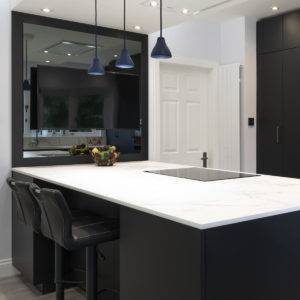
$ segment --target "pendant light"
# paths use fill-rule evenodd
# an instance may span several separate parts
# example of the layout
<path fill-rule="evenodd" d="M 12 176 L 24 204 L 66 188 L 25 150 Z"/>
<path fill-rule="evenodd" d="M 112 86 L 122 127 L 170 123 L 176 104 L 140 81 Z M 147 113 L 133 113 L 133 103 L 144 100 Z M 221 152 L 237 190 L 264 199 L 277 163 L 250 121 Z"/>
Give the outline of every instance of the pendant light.
<path fill-rule="evenodd" d="M 88 74 L 96 76 L 105 75 L 105 70 L 101 63 L 99 58 L 98 55 L 98 36 L 97 31 L 98 27 L 97 20 L 97 0 L 95 0 L 95 55 L 91 65 L 88 71 Z"/>
<path fill-rule="evenodd" d="M 26 91 L 30 91 L 31 87 L 28 79 L 28 40 L 26 37 L 25 44 L 25 80 L 23 82 L 23 90 Z"/>
<path fill-rule="evenodd" d="M 123 18 L 124 24 L 124 46 L 119 58 L 116 63 L 115 65 L 117 68 L 126 69 L 130 69 L 134 68 L 134 63 L 129 54 L 129 52 L 126 46 L 126 0 L 124 0 L 124 20 Z"/>
<path fill-rule="evenodd" d="M 170 49 L 169 49 L 163 36 L 162 35 L 163 26 L 162 9 L 162 0 L 160 0 L 160 35 L 157 40 L 156 44 L 152 51 L 151 56 L 152 58 L 159 59 L 167 59 L 172 57 L 172 55 Z"/>

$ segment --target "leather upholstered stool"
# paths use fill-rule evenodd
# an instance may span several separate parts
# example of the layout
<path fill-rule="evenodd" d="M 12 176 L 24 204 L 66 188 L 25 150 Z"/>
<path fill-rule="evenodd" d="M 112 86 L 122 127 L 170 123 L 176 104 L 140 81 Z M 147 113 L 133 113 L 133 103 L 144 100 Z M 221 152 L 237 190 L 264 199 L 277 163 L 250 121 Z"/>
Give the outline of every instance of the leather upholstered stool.
<path fill-rule="evenodd" d="M 40 208 L 37 201 L 33 196 L 29 189 L 30 186 L 34 187 L 35 185 L 28 182 L 20 181 L 16 180 L 12 178 L 7 178 L 7 182 L 13 192 L 15 197 L 16 205 L 17 216 L 20 222 L 25 225 L 32 228 L 35 232 L 40 233 L 41 213 Z"/>
<path fill-rule="evenodd" d="M 64 299 L 63 268 L 63 249 L 72 251 L 85 248 L 86 254 L 86 290 L 87 300 L 97 300 L 97 253 L 96 248 L 98 244 L 118 239 L 119 235 L 119 225 L 117 220 L 104 218 L 97 216 L 90 215 L 73 217 L 64 197 L 59 190 L 40 188 L 35 185 L 31 185 L 30 190 L 38 202 L 41 212 L 41 230 L 42 234 L 55 242 L 55 272 L 56 294 L 56 299 L 60 300 Z"/>

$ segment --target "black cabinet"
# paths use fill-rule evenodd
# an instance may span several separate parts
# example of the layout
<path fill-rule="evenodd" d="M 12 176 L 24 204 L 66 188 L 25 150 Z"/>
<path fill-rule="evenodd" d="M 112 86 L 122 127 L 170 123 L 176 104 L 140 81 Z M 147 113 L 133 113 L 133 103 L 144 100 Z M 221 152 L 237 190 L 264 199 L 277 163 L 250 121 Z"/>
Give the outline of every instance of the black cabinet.
<path fill-rule="evenodd" d="M 300 11 L 281 16 L 259 21 L 257 30 L 258 46 L 258 101 L 257 106 L 258 112 L 257 159 L 258 171 L 259 173 L 300 178 L 300 71 Z"/>
<path fill-rule="evenodd" d="M 284 122 L 283 135 L 284 139 L 283 144 L 283 175 L 290 177 L 300 177 L 300 48 L 295 48 L 284 52 L 283 57 L 283 84 L 284 88 L 283 95 L 283 116 Z M 300 31 L 300 24 L 299 29 Z"/>
<path fill-rule="evenodd" d="M 281 16 L 278 16 L 278 17 L 266 19 L 260 22 L 260 27 L 259 25 L 260 31 L 260 52 L 263 53 L 274 51 L 276 51 L 282 49 L 283 41 L 283 33 L 282 31 L 283 21 Z"/>
<path fill-rule="evenodd" d="M 284 15 L 280 15 L 275 17 L 264 19 L 258 22 L 257 31 L 257 42 L 258 50 L 259 54 L 272 52 L 289 49 L 297 47 L 300 47 L 300 10 L 288 13 Z"/>
<path fill-rule="evenodd" d="M 261 173 L 277 175 L 282 175 L 282 144 L 280 138 L 280 132 L 282 125 L 282 90 L 283 92 L 282 83 L 282 53 L 271 53 L 262 55 L 260 60 L 261 65 L 260 72 L 261 76 L 260 89 L 260 95 L 259 99 L 262 99 L 259 104 L 260 116 L 258 124 L 261 133 L 259 137 L 258 143 L 260 146 L 259 161 L 261 162 L 259 172 Z"/>
<path fill-rule="evenodd" d="M 283 20 L 283 28 L 284 44 L 284 48 L 287 49 L 296 47 L 300 47 L 300 11 L 297 11 L 284 15 Z"/>
<path fill-rule="evenodd" d="M 263 101 L 261 102 L 262 110 L 264 114 L 264 119 L 273 120 L 282 120 L 282 111 L 281 113 L 282 105 L 282 93 L 283 89 L 282 84 L 282 53 L 280 52 L 266 54 L 261 56 L 261 94 Z"/>

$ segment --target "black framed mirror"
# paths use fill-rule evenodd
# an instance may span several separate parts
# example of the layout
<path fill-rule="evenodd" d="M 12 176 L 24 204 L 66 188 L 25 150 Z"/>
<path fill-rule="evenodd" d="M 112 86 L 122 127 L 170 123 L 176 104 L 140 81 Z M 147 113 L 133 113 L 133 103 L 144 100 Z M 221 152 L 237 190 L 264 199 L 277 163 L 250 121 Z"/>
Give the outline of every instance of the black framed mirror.
<path fill-rule="evenodd" d="M 73 155 L 68 151 L 72 146 L 85 145 L 91 149 L 95 146 L 106 145 L 115 145 L 121 153 L 121 161 L 140 160 L 148 159 L 148 35 L 128 32 L 127 36 L 129 52 L 136 64 L 133 70 L 123 70 L 115 68 L 115 63 L 123 46 L 123 31 L 98 26 L 98 52 L 107 73 L 103 76 L 94 76 L 88 75 L 87 71 L 94 55 L 94 37 L 95 27 L 90 25 L 32 15 L 16 12 L 12 12 L 12 117 L 13 121 L 12 128 L 13 133 L 12 148 L 13 166 L 22 166 L 87 163 L 92 161 L 89 155 Z"/>

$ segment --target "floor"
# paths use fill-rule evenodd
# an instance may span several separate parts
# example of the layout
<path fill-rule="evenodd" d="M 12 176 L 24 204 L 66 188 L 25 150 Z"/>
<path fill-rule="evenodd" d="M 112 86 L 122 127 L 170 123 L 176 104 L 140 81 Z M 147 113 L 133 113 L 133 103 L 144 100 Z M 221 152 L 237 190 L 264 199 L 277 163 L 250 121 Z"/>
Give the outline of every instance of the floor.
<path fill-rule="evenodd" d="M 32 290 L 22 281 L 20 276 L 15 276 L 11 277 L 5 278 L 0 279 L 0 300 L 33 300 L 37 299 L 48 300 L 55 300 L 55 294 L 40 295 L 36 292 Z M 65 296 L 65 300 L 82 300 L 86 298 L 75 289 L 71 289 L 66 291 Z"/>

